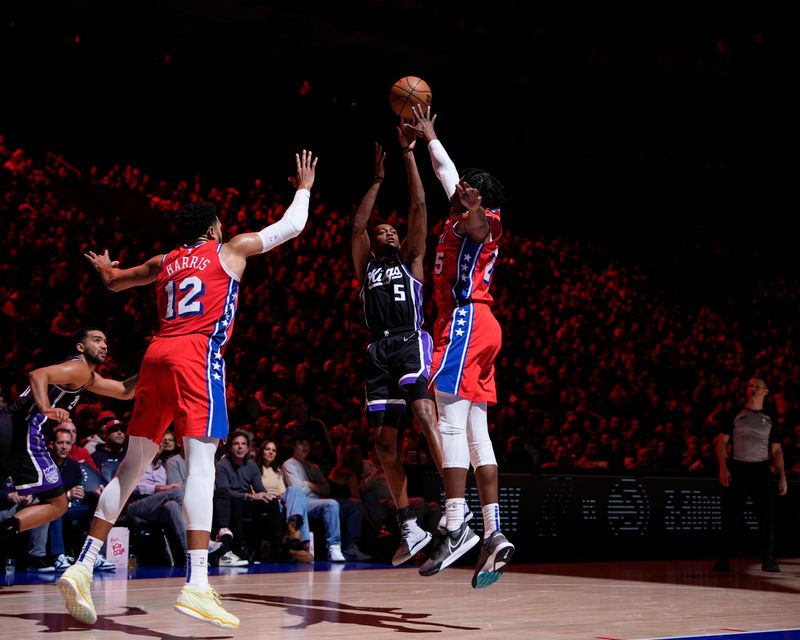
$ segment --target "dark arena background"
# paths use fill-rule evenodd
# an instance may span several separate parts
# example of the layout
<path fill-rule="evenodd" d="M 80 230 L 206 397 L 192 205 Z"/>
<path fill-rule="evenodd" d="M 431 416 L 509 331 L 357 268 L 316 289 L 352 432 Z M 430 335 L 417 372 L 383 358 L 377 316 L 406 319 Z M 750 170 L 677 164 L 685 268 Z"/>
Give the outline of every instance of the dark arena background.
<path fill-rule="evenodd" d="M 459 169 L 485 167 L 505 185 L 504 232 L 492 288 L 504 343 L 497 361 L 498 403 L 489 410 L 490 431 L 499 462 L 503 524 L 518 553 L 499 585 L 478 594 L 469 588 L 469 565 L 430 579 L 388 563 L 397 541 L 395 522 L 365 522 L 364 546 L 374 561 L 341 566 L 325 561 L 324 534 L 316 522 L 316 563 L 261 562 L 257 547 L 250 566 L 211 569 L 226 607 L 242 615 L 241 633 L 274 633 L 275 637 L 387 637 L 420 631 L 450 637 L 557 638 L 800 637 L 800 339 L 797 333 L 800 284 L 796 223 L 800 138 L 800 13 L 761 4 L 643 2 L 626 10 L 582 3 L 377 0 L 344 2 L 5 0 L 0 15 L 0 407 L 11 405 L 27 384 L 27 372 L 68 355 L 71 335 L 82 325 L 100 326 L 108 335 L 109 357 L 100 372 L 117 380 L 135 373 L 158 323 L 152 287 L 111 294 L 82 254 L 106 249 L 127 268 L 174 247 L 174 212 L 193 198 L 216 203 L 226 238 L 277 221 L 293 197 L 294 154 L 308 148 L 320 157 L 307 226 L 299 238 L 248 262 L 227 361 L 227 401 L 231 428 L 250 432 L 254 451 L 267 439 L 279 441 L 310 415 L 324 423 L 331 447 L 321 464 L 329 472 L 343 446 L 354 443 L 368 459 L 374 436 L 364 417 L 364 354 L 369 341 L 350 253 L 350 218 L 373 177 L 374 141 L 387 150 L 386 175 L 371 222 L 389 221 L 404 235 L 409 196 L 389 102 L 391 84 L 405 75 L 420 76 L 431 86 L 437 133 Z M 711 571 L 723 538 L 717 438 L 746 400 L 747 382 L 755 376 L 769 385 L 765 408 L 779 434 L 789 493 L 774 500 L 776 550 L 782 573 L 760 571 L 758 521 L 752 501 L 745 506 L 731 572 Z M 184 637 L 209 630 L 173 615 L 168 604 L 183 576 L 183 559 L 166 527 L 130 520 L 130 550 L 138 560 L 95 585 L 99 637 Z M 1 549 L 7 579 L 0 592 L 0 638 L 57 632 L 69 637 L 88 629 L 68 617 L 55 593 L 56 572 L 36 571 L 25 539 Z M 401 426 L 400 447 L 412 494 L 440 504 L 444 494 L 418 426 L 408 417 Z M 436 312 L 431 289 L 434 249 L 448 206 L 421 140 L 416 151 L 430 216 L 424 306 L 429 330 Z M 73 414 L 79 440 L 105 435 L 110 415 L 126 424 L 133 404 L 85 394 Z M 482 531 L 480 504 L 472 477 L 467 497 Z M 66 531 L 67 555 L 74 555 L 84 530 Z M 308 403 L 308 415 L 292 407 L 298 394 Z M 0 495 L 0 514 L 7 508 L 8 485 Z"/>

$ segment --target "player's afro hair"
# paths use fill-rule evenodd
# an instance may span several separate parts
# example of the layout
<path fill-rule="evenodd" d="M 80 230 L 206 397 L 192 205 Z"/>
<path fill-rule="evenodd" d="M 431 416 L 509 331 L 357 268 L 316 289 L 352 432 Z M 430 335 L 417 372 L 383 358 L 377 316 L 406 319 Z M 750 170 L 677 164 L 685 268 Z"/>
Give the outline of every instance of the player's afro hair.
<path fill-rule="evenodd" d="M 493 176 L 487 172 L 480 169 L 473 168 L 469 168 L 462 174 L 462 179 L 480 192 L 482 199 L 482 207 L 489 209 L 496 209 L 501 208 L 505 201 L 503 184 Z"/>

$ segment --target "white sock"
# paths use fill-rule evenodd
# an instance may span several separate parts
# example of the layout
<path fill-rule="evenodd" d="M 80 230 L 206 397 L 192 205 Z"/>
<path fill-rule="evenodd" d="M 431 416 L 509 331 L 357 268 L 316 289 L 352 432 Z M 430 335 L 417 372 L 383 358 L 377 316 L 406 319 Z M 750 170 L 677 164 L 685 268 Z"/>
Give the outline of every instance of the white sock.
<path fill-rule="evenodd" d="M 97 557 L 104 543 L 104 541 L 91 536 L 87 536 L 82 549 L 75 564 L 81 564 L 91 571 L 93 571 Z"/>
<path fill-rule="evenodd" d="M 448 531 L 454 531 L 459 529 L 464 523 L 464 518 L 465 498 L 448 498 L 445 503 L 446 521 L 446 527 Z"/>
<path fill-rule="evenodd" d="M 201 588 L 208 585 L 208 550 L 192 549 L 187 551 L 186 560 L 186 583 Z"/>
<path fill-rule="evenodd" d="M 492 503 L 482 506 L 482 510 L 484 525 L 484 540 L 490 536 L 492 532 L 500 530 L 499 503 Z"/>
<path fill-rule="evenodd" d="M 442 513 L 438 522 L 438 529 L 446 529 L 446 510 Z M 464 503 L 464 518 L 466 522 L 466 517 L 470 512 L 470 508 L 465 498 Z"/>

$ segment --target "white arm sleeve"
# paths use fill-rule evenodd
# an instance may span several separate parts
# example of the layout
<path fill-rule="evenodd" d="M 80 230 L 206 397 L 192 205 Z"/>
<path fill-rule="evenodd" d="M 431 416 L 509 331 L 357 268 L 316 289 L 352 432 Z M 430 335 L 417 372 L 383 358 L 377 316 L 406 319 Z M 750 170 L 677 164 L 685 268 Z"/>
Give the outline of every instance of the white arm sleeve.
<path fill-rule="evenodd" d="M 444 148 L 442 144 L 438 139 L 434 139 L 428 145 L 428 149 L 431 156 L 434 171 L 439 179 L 449 199 L 455 191 L 455 187 L 459 180 L 459 175 L 457 169 Z"/>
<path fill-rule="evenodd" d="M 258 232 L 260 238 L 262 242 L 262 253 L 266 252 L 287 241 L 298 236 L 303 229 L 307 221 L 310 198 L 310 192 L 306 189 L 298 189 L 291 204 L 287 209 L 281 219 Z"/>

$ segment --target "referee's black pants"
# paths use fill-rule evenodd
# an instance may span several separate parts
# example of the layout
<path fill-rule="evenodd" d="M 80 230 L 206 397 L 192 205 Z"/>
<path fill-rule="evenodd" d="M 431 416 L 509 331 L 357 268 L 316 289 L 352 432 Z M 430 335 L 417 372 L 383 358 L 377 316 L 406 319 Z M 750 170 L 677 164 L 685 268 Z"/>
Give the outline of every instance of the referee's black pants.
<path fill-rule="evenodd" d="M 774 500 L 777 489 L 773 476 L 770 471 L 770 462 L 744 462 L 731 460 L 728 465 L 731 475 L 731 480 L 728 488 L 723 488 L 722 503 L 723 528 L 724 540 L 720 557 L 726 559 L 730 558 L 736 552 L 736 542 L 739 532 L 745 525 L 744 517 L 747 498 L 751 498 L 759 528 L 760 550 L 762 562 L 774 557 Z"/>

